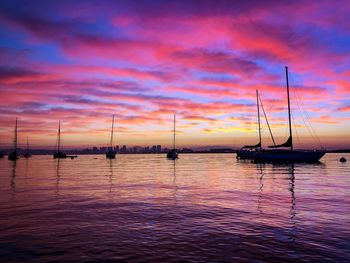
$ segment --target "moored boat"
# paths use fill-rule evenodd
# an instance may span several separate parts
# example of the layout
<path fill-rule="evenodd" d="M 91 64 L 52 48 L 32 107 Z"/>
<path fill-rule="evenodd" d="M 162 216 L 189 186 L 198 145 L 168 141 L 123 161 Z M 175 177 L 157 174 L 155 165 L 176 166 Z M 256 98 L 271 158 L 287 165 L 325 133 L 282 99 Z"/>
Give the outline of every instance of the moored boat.
<path fill-rule="evenodd" d="M 254 159 L 257 152 L 261 151 L 261 135 L 260 116 L 260 110 L 259 103 L 258 90 L 256 90 L 257 111 L 258 117 L 258 128 L 259 140 L 258 144 L 254 145 L 246 145 L 241 148 L 237 153 L 236 158 L 239 159 L 247 159 L 249 160 Z"/>
<path fill-rule="evenodd" d="M 32 156 L 32 155 L 29 150 L 29 141 L 27 136 L 27 148 L 25 154 L 24 153 L 23 157 L 28 158 Z"/>
<path fill-rule="evenodd" d="M 263 150 L 262 147 L 261 125 L 260 116 L 260 105 L 261 105 L 265 118 L 271 137 L 272 140 L 275 146 L 275 141 L 268 121 L 267 116 L 264 109 L 258 90 L 256 90 L 256 100 L 257 108 L 258 122 L 258 126 L 259 142 L 255 145 L 246 145 L 241 148 L 237 153 L 236 158 L 244 160 L 245 159 L 252 160 L 255 158 L 256 154 Z"/>
<path fill-rule="evenodd" d="M 178 158 L 178 152 L 176 148 L 176 116 L 174 113 L 174 118 L 173 135 L 173 149 L 168 152 L 167 154 L 167 158 L 170 159 L 174 160 Z"/>
<path fill-rule="evenodd" d="M 20 158 L 19 157 L 17 146 L 17 129 L 18 121 L 17 117 L 15 122 L 14 139 L 14 149 L 10 154 L 9 152 L 8 159 L 9 160 L 10 160 L 14 161 Z"/>
<path fill-rule="evenodd" d="M 116 153 L 114 149 L 113 148 L 113 143 L 114 127 L 114 116 L 113 114 L 112 121 L 111 135 L 110 142 L 110 146 L 108 147 L 108 151 L 106 153 L 106 158 L 111 159 L 115 159 L 116 157 Z"/>
<path fill-rule="evenodd" d="M 288 71 L 288 67 L 285 67 L 286 75 L 287 96 L 288 104 L 288 116 L 289 134 L 289 138 L 285 143 L 278 145 L 268 146 L 273 150 L 264 150 L 257 153 L 254 158 L 254 161 L 259 162 L 284 163 L 314 163 L 319 161 L 326 153 L 324 150 L 294 150 L 293 143 L 293 139 L 291 118 L 290 95 L 289 90 Z M 283 149 L 284 148 L 290 148 L 288 149 Z M 282 149 L 277 149 L 281 147 Z"/>
<path fill-rule="evenodd" d="M 55 152 L 53 154 L 53 158 L 56 159 L 66 159 L 67 157 L 67 155 L 61 151 L 61 127 L 60 122 L 59 120 L 58 135 L 57 144 L 57 148 Z"/>

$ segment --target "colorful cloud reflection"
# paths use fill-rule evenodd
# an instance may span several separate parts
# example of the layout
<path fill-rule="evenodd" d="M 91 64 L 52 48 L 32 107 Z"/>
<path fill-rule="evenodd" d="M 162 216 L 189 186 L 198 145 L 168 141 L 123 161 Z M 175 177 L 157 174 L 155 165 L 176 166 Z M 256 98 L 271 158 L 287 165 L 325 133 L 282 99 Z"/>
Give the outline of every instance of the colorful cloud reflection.
<path fill-rule="evenodd" d="M 170 133 L 173 112 L 177 114 L 179 133 L 178 146 L 187 147 L 211 145 L 237 147 L 256 140 L 256 120 L 255 89 L 259 90 L 274 133 L 279 141 L 286 139 L 287 121 L 284 66 L 289 65 L 292 94 L 293 118 L 297 128 L 298 143 L 300 147 L 312 145 L 315 131 L 325 147 L 350 147 L 348 131 L 350 127 L 350 67 L 349 1 L 295 1 L 291 2 L 275 1 L 153 1 L 146 1 L 10 1 L 2 1 L 0 5 L 0 140 L 3 147 L 11 142 L 15 117 L 19 117 L 20 143 L 28 136 L 36 147 L 54 145 L 58 120 L 62 120 L 65 145 L 71 147 L 100 146 L 108 143 L 108 133 L 112 114 L 116 114 L 117 132 L 117 143 L 130 145 L 171 144 Z M 270 142 L 266 128 L 264 134 L 266 144 Z M 309 121 L 314 125 L 310 129 Z"/>

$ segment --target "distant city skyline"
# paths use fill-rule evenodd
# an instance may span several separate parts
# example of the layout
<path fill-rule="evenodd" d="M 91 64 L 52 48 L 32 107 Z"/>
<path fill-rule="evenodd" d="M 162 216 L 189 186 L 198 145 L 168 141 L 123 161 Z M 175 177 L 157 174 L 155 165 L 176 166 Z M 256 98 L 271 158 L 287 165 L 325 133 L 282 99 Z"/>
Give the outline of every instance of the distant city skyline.
<path fill-rule="evenodd" d="M 25 2 L 16 0 L 0 2 L 0 148 L 11 146 L 15 118 L 18 117 L 18 141 L 20 147 L 24 147 L 28 135 L 30 144 L 37 148 L 55 147 L 58 120 L 62 120 L 62 147 L 69 149 L 108 145 L 111 117 L 115 115 L 116 144 L 129 146 L 156 144 L 172 147 L 172 114 L 177 113 L 177 144 L 181 147 L 197 148 L 215 146 L 237 148 L 257 141 L 256 108 L 255 89 L 259 90 L 272 130 L 279 144 L 286 140 L 288 130 L 284 66 L 289 65 L 293 120 L 295 125 L 294 140 L 296 148 L 350 148 L 350 36 L 348 32 L 350 2 L 343 0 L 335 2 L 321 1 L 268 2 L 242 1 L 116 1 L 35 1 Z M 272 143 L 263 120 L 263 147 Z"/>

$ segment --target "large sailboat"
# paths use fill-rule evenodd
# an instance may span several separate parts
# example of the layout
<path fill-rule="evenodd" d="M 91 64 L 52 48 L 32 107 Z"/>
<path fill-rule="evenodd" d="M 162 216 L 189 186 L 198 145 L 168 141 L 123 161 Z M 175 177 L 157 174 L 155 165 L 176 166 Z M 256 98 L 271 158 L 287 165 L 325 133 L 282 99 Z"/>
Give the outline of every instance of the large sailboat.
<path fill-rule="evenodd" d="M 287 96 L 288 104 L 288 113 L 289 137 L 285 143 L 278 145 L 269 146 L 269 148 L 273 148 L 273 150 L 264 150 L 257 153 L 254 158 L 254 161 L 259 162 L 284 163 L 312 163 L 317 162 L 324 156 L 326 152 L 322 150 L 294 150 L 293 145 L 292 127 L 291 118 L 290 96 L 289 92 L 288 71 L 288 67 L 285 67 L 286 75 Z"/>
<path fill-rule="evenodd" d="M 8 159 L 14 161 L 20 158 L 19 157 L 17 146 L 17 129 L 18 119 L 16 118 L 14 134 L 14 150 L 8 155 Z"/>
<path fill-rule="evenodd" d="M 175 138 L 176 134 L 176 116 L 174 113 L 174 118 L 173 135 L 173 149 L 168 152 L 167 154 L 167 158 L 170 159 L 174 160 L 178 158 L 178 153 L 176 149 L 176 136 Z"/>
<path fill-rule="evenodd" d="M 67 155 L 61 151 L 61 129 L 60 120 L 59 123 L 58 131 L 57 144 L 57 148 L 53 155 L 53 158 L 56 159 L 66 159 L 67 157 Z"/>
<path fill-rule="evenodd" d="M 110 142 L 110 146 L 108 147 L 108 151 L 106 153 L 106 158 L 111 159 L 115 159 L 116 157 L 116 153 L 114 149 L 113 148 L 113 143 L 114 127 L 114 116 L 113 114 L 112 121 L 111 135 Z"/>
<path fill-rule="evenodd" d="M 25 154 L 23 156 L 26 158 L 28 158 L 32 156 L 32 155 L 29 150 L 29 141 L 27 136 L 27 146 Z"/>

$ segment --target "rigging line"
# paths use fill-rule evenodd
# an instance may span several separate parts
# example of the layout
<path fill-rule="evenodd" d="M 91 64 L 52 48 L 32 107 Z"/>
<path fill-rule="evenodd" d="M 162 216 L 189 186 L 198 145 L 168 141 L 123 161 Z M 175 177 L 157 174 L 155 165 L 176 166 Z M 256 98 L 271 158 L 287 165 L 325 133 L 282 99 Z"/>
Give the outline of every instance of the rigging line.
<path fill-rule="evenodd" d="M 301 102 L 299 97 L 297 93 L 297 90 L 295 93 L 296 102 L 298 103 L 296 103 L 299 110 L 300 113 L 301 111 L 301 116 L 304 123 L 311 136 L 312 136 L 315 141 L 317 141 L 313 133 L 308 124 L 309 123 L 306 123 L 304 116 L 305 113 L 300 105 Z"/>
<path fill-rule="evenodd" d="M 294 130 L 297 140 L 298 144 L 301 145 L 300 139 L 297 129 L 296 124 L 297 126 L 294 116 L 294 114 L 291 114 L 293 121 L 293 126 Z"/>
<path fill-rule="evenodd" d="M 308 130 L 310 134 L 318 145 L 319 147 L 324 148 L 322 143 L 314 129 L 311 123 L 310 118 L 307 112 L 308 111 L 305 111 L 303 106 L 303 102 L 300 98 L 298 92 L 295 92 L 295 95 L 297 103 L 299 110 L 302 114 L 301 115 L 304 123 Z M 305 119 L 307 120 L 307 124 L 305 120 Z M 301 103 L 301 107 L 300 105 Z M 305 116 L 305 118 L 303 117 Z"/>
<path fill-rule="evenodd" d="M 326 148 L 324 147 L 322 142 L 315 131 L 311 123 L 310 118 L 307 112 L 305 110 L 305 114 L 308 121 L 310 127 L 313 132 L 315 138 L 317 142 L 322 149 Z"/>
<path fill-rule="evenodd" d="M 318 144 L 319 147 L 324 148 L 322 143 L 314 129 L 311 123 L 310 118 L 308 114 L 304 109 L 305 108 L 303 102 L 300 98 L 299 93 L 297 89 L 295 89 L 295 92 L 294 92 L 298 108 L 301 113 L 301 116 L 306 127 L 311 136 L 314 140 L 316 144 Z M 305 119 L 307 120 L 307 124 L 305 120 Z M 301 107 L 300 105 L 301 103 Z M 305 118 L 303 117 L 305 116 Z"/>
<path fill-rule="evenodd" d="M 265 118 L 270 134 L 274 145 L 276 145 L 272 132 L 270 127 L 266 113 L 264 109 L 264 108 L 260 95 L 258 95 L 260 103 L 262 107 Z"/>

